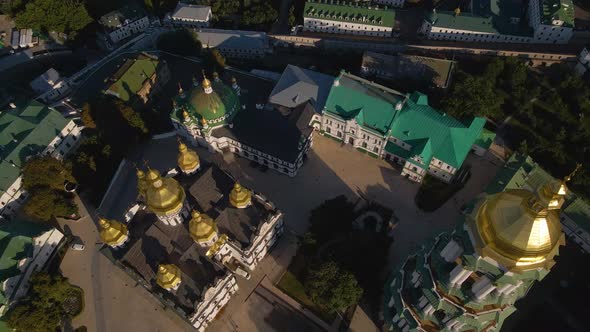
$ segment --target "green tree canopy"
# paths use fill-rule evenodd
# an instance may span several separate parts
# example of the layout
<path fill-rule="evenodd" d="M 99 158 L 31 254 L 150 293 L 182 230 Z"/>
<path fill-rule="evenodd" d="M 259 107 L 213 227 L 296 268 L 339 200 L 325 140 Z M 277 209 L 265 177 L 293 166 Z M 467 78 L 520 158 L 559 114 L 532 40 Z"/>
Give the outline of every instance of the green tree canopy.
<path fill-rule="evenodd" d="M 31 285 L 27 297 L 6 313 L 6 322 L 8 326 L 18 332 L 40 332 L 55 331 L 64 317 L 71 317 L 79 313 L 83 305 L 83 299 L 81 290 L 68 283 L 66 278 L 58 275 L 53 276 L 46 273 L 37 273 L 31 277 L 30 281 Z"/>
<path fill-rule="evenodd" d="M 23 185 L 26 190 L 30 190 L 41 187 L 48 187 L 55 190 L 64 190 L 64 185 L 66 181 L 71 182 L 75 182 L 71 172 L 71 166 L 61 161 L 49 156 L 37 157 L 29 159 L 25 164 L 23 168 Z"/>
<path fill-rule="evenodd" d="M 458 80 L 453 87 L 452 92 L 448 97 L 443 100 L 443 109 L 450 114 L 459 118 L 469 117 L 474 115 L 494 118 L 500 115 L 501 106 L 503 102 L 503 98 L 496 93 L 494 83 L 485 77 L 476 77 L 466 74 L 459 77 Z"/>
<path fill-rule="evenodd" d="M 86 10 L 82 1 L 78 0 L 34 0 L 26 4 L 24 11 L 20 12 L 16 15 L 16 25 L 20 28 L 30 28 L 40 31 L 53 31 L 65 33 L 73 36 L 93 21 Z"/>
<path fill-rule="evenodd" d="M 180 29 L 178 30 L 172 31 L 161 34 L 158 39 L 156 44 L 158 49 L 164 51 L 175 54 L 187 56 L 196 56 L 200 55 L 202 46 L 200 41 L 198 40 L 196 32 L 190 31 L 186 29 Z"/>
<path fill-rule="evenodd" d="M 306 291 L 314 302 L 325 306 L 332 311 L 343 310 L 352 305 L 356 304 L 359 300 L 363 292 L 353 274 L 340 268 L 337 263 L 333 261 L 329 261 L 318 265 L 310 269 L 304 284 Z"/>
<path fill-rule="evenodd" d="M 53 219 L 51 218 L 69 216 L 78 212 L 75 204 L 67 197 L 65 192 L 51 189 L 48 187 L 42 187 L 40 188 L 36 188 L 29 192 L 30 196 L 23 206 L 23 211 L 29 216 L 42 221 L 47 221 Z"/>

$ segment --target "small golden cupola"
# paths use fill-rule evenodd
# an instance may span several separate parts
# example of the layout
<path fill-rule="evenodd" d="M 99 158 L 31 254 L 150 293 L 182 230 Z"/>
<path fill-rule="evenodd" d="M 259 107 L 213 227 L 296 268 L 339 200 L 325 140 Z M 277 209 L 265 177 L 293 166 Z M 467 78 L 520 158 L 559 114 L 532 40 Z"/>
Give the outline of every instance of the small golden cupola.
<path fill-rule="evenodd" d="M 191 219 L 189 222 L 189 232 L 194 241 L 200 245 L 208 247 L 212 245 L 218 238 L 218 229 L 216 224 L 212 218 L 205 214 L 193 210 Z"/>
<path fill-rule="evenodd" d="M 161 287 L 165 289 L 170 291 L 178 289 L 182 281 L 181 276 L 181 272 L 179 268 L 175 265 L 171 264 L 159 264 L 156 279 L 157 284 Z"/>
<path fill-rule="evenodd" d="M 212 93 L 213 91 L 211 83 L 211 81 L 206 77 L 205 72 L 203 69 L 203 76 L 202 87 L 205 93 L 208 94 Z"/>
<path fill-rule="evenodd" d="M 145 174 L 142 170 L 138 169 L 137 170 L 136 174 L 137 176 L 137 183 L 138 195 L 144 198 L 147 187 L 147 180 Z"/>
<path fill-rule="evenodd" d="M 145 201 L 147 208 L 157 216 L 161 220 L 167 224 L 174 225 L 182 223 L 182 216 L 180 215 L 185 205 L 185 191 L 177 181 L 172 178 L 162 177 L 158 171 L 150 168 L 146 174 L 147 186 L 145 194 Z"/>
<path fill-rule="evenodd" d="M 251 203 L 251 193 L 248 189 L 244 188 L 238 183 L 236 181 L 233 188 L 230 193 L 230 197 L 229 198 L 231 205 L 237 208 L 244 208 L 248 207 Z"/>
<path fill-rule="evenodd" d="M 183 173 L 188 175 L 193 174 L 199 169 L 200 165 L 200 160 L 196 152 L 186 146 L 183 142 L 179 142 L 179 152 L 177 161 L 179 167 Z"/>
<path fill-rule="evenodd" d="M 114 248 L 121 247 L 128 239 L 128 230 L 126 225 L 114 220 L 107 220 L 103 218 L 99 219 L 100 232 L 99 232 L 102 242 L 109 246 Z"/>

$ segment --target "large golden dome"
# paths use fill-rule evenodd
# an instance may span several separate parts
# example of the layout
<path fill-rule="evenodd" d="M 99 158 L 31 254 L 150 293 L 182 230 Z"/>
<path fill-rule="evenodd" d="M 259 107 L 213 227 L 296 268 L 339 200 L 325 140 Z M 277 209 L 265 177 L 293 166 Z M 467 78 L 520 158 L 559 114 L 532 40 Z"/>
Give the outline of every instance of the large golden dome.
<path fill-rule="evenodd" d="M 480 241 L 480 247 L 476 246 L 482 256 L 489 256 L 508 268 L 525 269 L 541 267 L 550 267 L 553 263 L 553 258 L 558 252 L 558 246 L 564 244 L 565 239 L 559 218 L 559 208 L 553 209 L 548 202 L 528 190 L 516 189 L 494 195 L 485 200 L 479 207 L 475 220 L 477 231 L 477 237 Z"/>
<path fill-rule="evenodd" d="M 149 169 L 146 175 L 146 180 L 148 184 L 146 189 L 145 196 L 146 204 L 149 210 L 156 214 L 163 215 L 167 215 L 179 212 L 184 204 L 185 198 L 185 194 L 184 190 L 176 180 L 171 178 L 162 177 L 158 171 L 153 169 Z"/>

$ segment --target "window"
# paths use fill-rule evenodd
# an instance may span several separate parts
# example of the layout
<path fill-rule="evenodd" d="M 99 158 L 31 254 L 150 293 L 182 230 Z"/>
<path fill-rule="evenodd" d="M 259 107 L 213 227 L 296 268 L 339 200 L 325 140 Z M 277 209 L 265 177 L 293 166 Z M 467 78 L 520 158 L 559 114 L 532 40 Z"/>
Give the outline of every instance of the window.
<path fill-rule="evenodd" d="M 448 164 L 446 168 L 448 170 L 450 170 L 450 166 Z"/>
<path fill-rule="evenodd" d="M 379 151 L 379 148 L 378 147 L 374 147 L 373 151 L 376 153 L 380 152 Z"/>
<path fill-rule="evenodd" d="M 68 143 L 65 144 L 67 148 L 71 148 L 71 145 Z"/>
<path fill-rule="evenodd" d="M 363 148 L 367 148 L 367 143 L 365 142 L 363 142 L 362 145 Z"/>
<path fill-rule="evenodd" d="M 331 133 L 331 128 L 329 127 L 327 127 L 326 130 L 327 133 Z"/>
<path fill-rule="evenodd" d="M 342 132 L 340 131 L 338 131 L 337 134 L 338 137 L 342 137 Z"/>

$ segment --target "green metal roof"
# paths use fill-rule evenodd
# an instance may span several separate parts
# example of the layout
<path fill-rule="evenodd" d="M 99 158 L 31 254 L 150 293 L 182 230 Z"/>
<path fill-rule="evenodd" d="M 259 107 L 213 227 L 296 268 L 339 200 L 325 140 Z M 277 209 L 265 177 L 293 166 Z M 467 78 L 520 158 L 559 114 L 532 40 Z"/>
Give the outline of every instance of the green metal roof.
<path fill-rule="evenodd" d="M 398 145 L 392 142 L 388 141 L 385 147 L 386 151 L 395 155 L 402 158 L 406 159 L 410 156 L 410 151 L 404 149 Z"/>
<path fill-rule="evenodd" d="M 460 167 L 477 138 L 481 135 L 486 119 L 477 117 L 473 120 L 469 127 L 450 116 L 439 112 L 428 105 L 422 93 L 413 93 L 407 101 L 402 111 L 396 118 L 392 128 L 391 135 L 412 145 L 412 142 L 421 142 L 418 146 L 419 153 L 423 158 L 423 162 L 428 165 L 432 156 L 456 168 Z"/>
<path fill-rule="evenodd" d="M 573 220 L 576 224 L 584 229 L 590 233 L 590 205 L 581 198 L 576 198 L 573 202 L 568 205 L 563 211 L 563 213 Z"/>
<path fill-rule="evenodd" d="M 563 22 L 563 27 L 574 27 L 574 20 L 575 16 L 574 11 L 574 5 L 572 0 L 535 0 L 540 1 L 541 15 L 541 24 L 552 25 L 554 20 L 559 20 Z"/>
<path fill-rule="evenodd" d="M 357 123 L 365 128 L 374 130 L 383 135 L 386 135 L 390 129 L 396 113 L 394 108 L 396 103 L 403 101 L 404 96 L 398 92 L 346 73 L 342 73 L 336 80 L 329 93 L 325 106 L 324 111 L 337 115 L 346 120 L 355 118 Z"/>
<path fill-rule="evenodd" d="M 537 167 L 536 163 L 528 156 L 522 155 L 518 153 L 514 153 L 497 173 L 493 181 L 488 186 L 486 189 L 486 193 L 493 194 L 509 189 L 519 189 L 525 184 L 525 180 L 529 172 L 531 172 L 533 168 Z"/>
<path fill-rule="evenodd" d="M 0 227 L 0 282 L 1 282 L 13 276 L 20 274 L 18 267 L 18 262 L 22 259 L 31 255 L 33 247 L 32 242 L 33 238 L 48 230 L 48 228 L 42 225 L 19 220 L 5 221 Z"/>
<path fill-rule="evenodd" d="M 69 121 L 62 116 L 59 112 L 48 107 L 36 101 L 33 101 L 23 109 L 16 109 L 3 112 L 0 113 L 0 153 L 0 191 L 6 191 L 10 185 L 12 185 L 20 173 L 19 168 L 23 166 L 27 157 L 34 155 L 45 149 L 48 145 L 61 131 L 66 126 Z"/>
<path fill-rule="evenodd" d="M 488 129 L 484 128 L 480 136 L 475 142 L 475 144 L 485 149 L 489 148 L 493 142 L 496 136 L 496 134 Z"/>
<path fill-rule="evenodd" d="M 427 19 L 436 27 L 487 33 L 529 37 L 533 37 L 533 31 L 521 17 L 521 6 L 513 0 L 474 0 L 472 3 L 472 12 L 462 11 L 458 16 L 454 12 L 448 11 L 434 12 L 429 14 Z M 512 17 L 520 19 L 520 23 L 513 23 Z"/>
<path fill-rule="evenodd" d="M 313 0 L 308 0 L 305 4 L 304 13 L 304 17 L 315 18 L 334 21 L 369 25 L 392 28 L 395 21 L 395 11 L 390 9 L 380 8 L 376 6 L 368 7 L 351 2 L 346 5 L 343 0 L 341 4 L 335 4 Z"/>
<path fill-rule="evenodd" d="M 145 81 L 149 79 L 156 71 L 158 60 L 147 57 L 138 57 L 140 58 L 128 60 L 130 62 L 130 66 L 120 76 L 109 88 L 108 90 L 118 95 L 121 100 L 127 101 L 141 89 Z"/>

